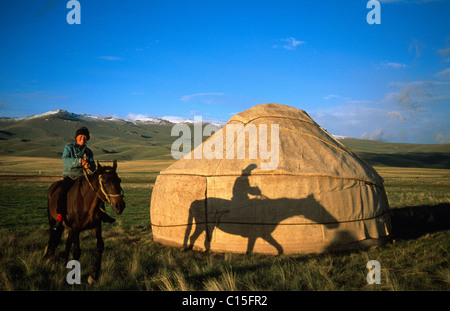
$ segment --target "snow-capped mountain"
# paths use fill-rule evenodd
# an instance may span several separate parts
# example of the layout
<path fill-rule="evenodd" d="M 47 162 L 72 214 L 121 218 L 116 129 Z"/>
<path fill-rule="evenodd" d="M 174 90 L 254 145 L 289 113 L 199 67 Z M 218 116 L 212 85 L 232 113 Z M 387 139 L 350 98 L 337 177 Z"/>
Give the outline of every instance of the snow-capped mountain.
<path fill-rule="evenodd" d="M 85 121 L 93 120 L 106 121 L 124 122 L 139 123 L 162 124 L 166 124 L 171 123 L 175 124 L 180 123 L 196 123 L 200 121 L 197 117 L 193 119 L 174 116 L 154 117 L 149 115 L 143 114 L 139 114 L 129 113 L 126 117 L 122 118 L 115 116 L 95 116 L 87 114 L 82 114 L 82 115 L 66 111 L 66 110 L 59 109 L 35 115 L 21 118 L 8 118 L 8 119 L 17 121 L 22 120 L 28 120 L 41 118 L 45 119 L 52 118 L 60 118 L 68 120 Z M 201 123 L 209 123 L 217 126 L 221 126 L 226 123 L 218 120 L 213 120 L 200 118 Z"/>

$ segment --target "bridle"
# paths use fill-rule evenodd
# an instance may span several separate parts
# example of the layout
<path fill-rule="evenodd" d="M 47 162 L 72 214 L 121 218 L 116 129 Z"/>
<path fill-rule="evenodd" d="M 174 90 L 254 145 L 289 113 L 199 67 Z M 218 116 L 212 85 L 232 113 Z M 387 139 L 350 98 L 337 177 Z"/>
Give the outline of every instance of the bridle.
<path fill-rule="evenodd" d="M 83 169 L 83 172 L 86 179 L 91 188 L 97 196 L 99 198 L 105 203 L 111 204 L 111 197 L 124 197 L 123 190 L 122 188 L 120 194 L 111 194 L 107 193 L 104 187 L 103 182 L 103 178 L 102 174 L 99 174 L 98 179 L 101 193 L 104 195 L 105 199 L 103 199 L 101 195 L 99 193 L 93 186 L 88 177 L 87 173 L 87 169 Z M 93 172 L 89 170 L 91 173 Z"/>

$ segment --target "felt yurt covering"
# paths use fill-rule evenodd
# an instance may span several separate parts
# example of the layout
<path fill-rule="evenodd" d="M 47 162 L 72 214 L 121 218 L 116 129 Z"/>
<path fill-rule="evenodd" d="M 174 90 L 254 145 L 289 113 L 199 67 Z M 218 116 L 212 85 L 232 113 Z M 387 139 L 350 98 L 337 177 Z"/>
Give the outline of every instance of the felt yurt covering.
<path fill-rule="evenodd" d="M 244 253 L 249 252 L 273 254 L 288 253 L 312 253 L 368 247 L 386 242 L 390 231 L 389 207 L 382 179 L 377 172 L 324 130 L 303 110 L 279 104 L 260 104 L 233 116 L 226 125 L 197 148 L 202 148 L 217 135 L 222 135 L 224 144 L 228 125 L 243 124 L 243 128 L 235 137 L 234 144 L 245 134 L 245 147 L 249 148 L 249 133 L 244 129 L 253 123 L 258 129 L 266 124 L 269 150 L 272 126 L 278 125 L 279 137 L 279 154 L 278 165 L 272 169 L 261 169 L 268 160 L 258 157 L 252 160 L 248 154 L 244 159 L 226 157 L 226 152 L 232 150 L 223 147 L 223 158 L 194 158 L 195 149 L 159 173 L 151 197 L 150 211 L 153 239 L 163 244 L 203 250 Z"/>

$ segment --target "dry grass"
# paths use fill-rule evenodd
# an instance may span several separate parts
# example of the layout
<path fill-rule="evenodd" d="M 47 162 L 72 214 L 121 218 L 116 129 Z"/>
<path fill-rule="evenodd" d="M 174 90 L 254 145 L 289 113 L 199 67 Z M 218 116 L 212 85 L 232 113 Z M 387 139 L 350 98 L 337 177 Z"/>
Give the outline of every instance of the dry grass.
<path fill-rule="evenodd" d="M 450 231 L 448 226 L 434 231 L 426 226 L 419 233 L 413 225 L 415 236 L 402 236 L 392 244 L 368 250 L 343 253 L 312 255 L 286 255 L 276 256 L 202 253 L 164 246 L 153 242 L 149 222 L 149 208 L 152 185 L 159 171 L 170 162 L 135 161 L 118 163 L 128 206 L 115 225 L 104 225 L 105 250 L 102 265 L 102 274 L 96 283 L 89 285 L 86 281 L 92 267 L 95 250 L 95 241 L 89 232 L 84 233 L 81 240 L 82 254 L 80 261 L 82 268 L 82 284 L 75 286 L 66 284 L 65 278 L 68 271 L 62 258 L 53 263 L 43 260 L 42 256 L 47 237 L 45 192 L 51 181 L 37 178 L 21 179 L 3 178 L 0 183 L 0 290 L 156 290 L 173 291 L 196 290 L 216 291 L 269 290 L 449 290 L 449 253 Z M 435 204 L 449 203 L 450 175 L 449 170 L 395 168 L 376 168 L 384 178 L 390 204 L 398 211 L 408 210 L 407 218 L 414 221 L 414 213 L 432 210 Z M 30 159 L 0 157 L 0 175 L 32 175 L 36 165 Z M 366 281 L 366 263 L 373 258 L 381 263 L 381 285 L 368 285 Z M 40 163 L 45 173 L 55 162 L 43 159 Z M 430 219 L 426 218 L 424 223 L 429 224 Z"/>
<path fill-rule="evenodd" d="M 0 156 L 0 175 L 10 175 L 55 176 L 60 176 L 62 172 L 62 166 L 61 159 L 49 158 L 23 157 L 9 156 Z M 137 160 L 133 161 L 118 161 L 118 173 L 125 176 L 131 175 L 148 174 L 153 174 L 158 173 L 176 160 Z M 110 161 L 100 161 L 101 164 L 108 165 Z"/>

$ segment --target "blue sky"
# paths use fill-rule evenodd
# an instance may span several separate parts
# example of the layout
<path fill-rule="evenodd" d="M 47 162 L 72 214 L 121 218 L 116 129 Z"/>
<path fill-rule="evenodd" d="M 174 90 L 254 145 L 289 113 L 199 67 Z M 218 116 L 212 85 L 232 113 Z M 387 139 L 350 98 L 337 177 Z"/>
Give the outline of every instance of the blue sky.
<path fill-rule="evenodd" d="M 69 11 L 66 0 L 41 1 L 0 1 L 0 116 L 23 117 L 62 108 L 76 113 L 127 118 L 143 115 L 158 117 L 173 116 L 191 118 L 195 116 L 226 121 L 234 114 L 258 104 L 272 102 L 304 109 L 319 124 L 333 134 L 386 141 L 424 143 L 450 143 L 450 131 L 448 119 L 450 112 L 450 1 L 412 0 L 381 0 L 381 24 L 368 25 L 366 18 L 371 9 L 366 8 L 367 1 L 273 1 L 222 0 L 194 1 L 149 0 L 143 1 L 103 0 L 81 0 L 81 24 L 69 25 L 65 19 Z"/>

